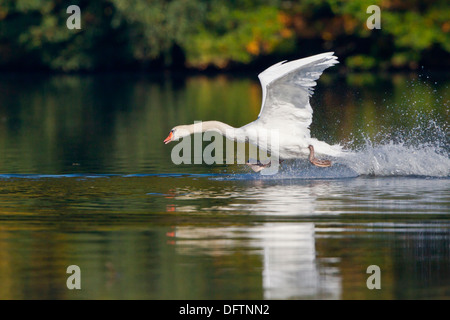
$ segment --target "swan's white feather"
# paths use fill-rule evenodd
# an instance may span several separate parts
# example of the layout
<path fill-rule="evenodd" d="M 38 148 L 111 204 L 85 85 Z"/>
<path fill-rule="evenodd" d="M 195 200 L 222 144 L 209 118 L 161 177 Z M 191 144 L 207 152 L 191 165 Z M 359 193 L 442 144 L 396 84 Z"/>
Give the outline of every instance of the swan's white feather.
<path fill-rule="evenodd" d="M 164 142 L 172 141 L 196 132 L 204 132 L 208 130 L 217 131 L 229 139 L 241 142 L 248 142 L 268 151 L 273 155 L 277 155 L 281 159 L 305 158 L 309 156 L 308 145 L 314 145 L 315 154 L 329 156 L 338 156 L 342 154 L 342 148 L 338 145 L 331 145 L 311 137 L 309 127 L 312 121 L 313 110 L 310 105 L 309 100 L 317 80 L 325 69 L 339 63 L 333 52 L 329 52 L 289 62 L 283 61 L 268 68 L 258 76 L 262 86 L 263 97 L 260 114 L 256 120 L 240 128 L 235 128 L 218 121 L 206 121 L 198 128 L 194 125 L 178 126 L 172 129 L 171 134 Z"/>
<path fill-rule="evenodd" d="M 337 58 L 333 52 L 329 52 L 289 62 L 283 61 L 268 68 L 259 75 L 263 93 L 261 109 L 257 120 L 241 128 L 245 133 L 277 130 L 280 139 L 279 148 L 279 157 L 285 159 L 303 157 L 309 155 L 308 145 L 312 143 L 317 154 L 336 156 L 340 154 L 341 150 L 340 145 L 332 146 L 324 142 L 311 138 L 309 127 L 312 121 L 313 110 L 310 105 L 309 100 L 317 80 L 325 69 L 338 63 Z M 261 146 L 261 141 L 253 141 L 257 144 Z"/>

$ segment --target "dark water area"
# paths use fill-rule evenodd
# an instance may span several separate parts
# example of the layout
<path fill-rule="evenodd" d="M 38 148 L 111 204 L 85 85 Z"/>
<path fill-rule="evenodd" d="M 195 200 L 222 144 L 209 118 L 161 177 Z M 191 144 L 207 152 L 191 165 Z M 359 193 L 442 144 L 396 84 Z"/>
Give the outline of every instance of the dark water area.
<path fill-rule="evenodd" d="M 322 75 L 311 101 L 314 111 L 311 135 L 330 143 L 341 143 L 353 153 L 330 168 L 313 168 L 306 162 L 283 165 L 280 172 L 272 176 L 261 176 L 240 165 L 174 164 L 171 159 L 172 144 L 166 145 L 162 142 L 172 127 L 200 120 L 218 120 L 239 128 L 258 116 L 261 100 L 261 90 L 256 77 L 206 76 L 185 77 L 132 75 L 0 75 L 0 299 L 431 299 L 450 299 L 450 206 L 449 79 L 444 75 L 423 73 L 419 75 L 382 74 Z M 81 290 L 69 290 L 66 284 L 70 264 L 81 268 Z M 369 290 L 367 268 L 372 265 L 380 266 L 382 288 Z"/>

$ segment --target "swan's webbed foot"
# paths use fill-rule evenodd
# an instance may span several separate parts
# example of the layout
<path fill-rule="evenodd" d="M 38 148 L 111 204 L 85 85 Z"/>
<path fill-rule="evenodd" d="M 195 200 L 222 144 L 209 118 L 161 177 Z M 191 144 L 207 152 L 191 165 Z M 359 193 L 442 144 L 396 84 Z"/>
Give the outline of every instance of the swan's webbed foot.
<path fill-rule="evenodd" d="M 308 147 L 310 151 L 309 161 L 314 165 L 320 167 L 330 167 L 332 164 L 333 163 L 329 160 L 321 160 L 314 157 L 314 147 L 311 145 L 308 146 Z"/>
<path fill-rule="evenodd" d="M 330 167 L 332 164 L 333 163 L 329 160 L 324 160 L 316 159 L 312 159 L 314 160 L 310 162 L 316 166 L 321 167 Z"/>
<path fill-rule="evenodd" d="M 271 163 L 272 162 L 266 163 L 268 164 L 263 164 L 258 160 L 257 159 L 256 163 L 252 163 L 249 161 L 246 162 L 247 165 L 251 167 L 251 169 L 255 172 L 259 172 L 265 168 L 266 168 L 270 167 Z M 284 160 L 280 160 L 279 162 L 280 166 L 281 164 L 283 161 Z"/>
<path fill-rule="evenodd" d="M 255 162 L 257 163 L 252 163 L 249 161 L 246 162 L 246 165 L 250 166 L 251 169 L 255 172 L 259 172 L 265 168 L 270 166 L 270 162 L 266 164 L 262 164 L 259 160 Z"/>

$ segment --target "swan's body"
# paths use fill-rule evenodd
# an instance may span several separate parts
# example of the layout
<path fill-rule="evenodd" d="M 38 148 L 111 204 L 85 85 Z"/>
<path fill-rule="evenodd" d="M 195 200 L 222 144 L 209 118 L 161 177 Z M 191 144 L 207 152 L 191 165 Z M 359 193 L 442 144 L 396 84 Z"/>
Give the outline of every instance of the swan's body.
<path fill-rule="evenodd" d="M 240 142 L 248 142 L 269 151 L 280 159 L 288 159 L 307 158 L 312 154 L 312 159 L 319 160 L 314 158 L 314 151 L 321 156 L 330 156 L 335 157 L 341 155 L 342 151 L 340 145 L 331 145 L 311 137 L 309 127 L 312 121 L 312 109 L 309 102 L 309 98 L 312 94 L 316 81 L 325 69 L 338 63 L 337 58 L 330 52 L 288 62 L 283 61 L 272 66 L 258 75 L 262 86 L 263 96 L 261 110 L 256 120 L 240 128 L 234 128 L 224 123 L 217 121 L 203 121 L 200 126 L 195 124 L 178 126 L 173 128 L 168 137 L 164 140 L 165 144 L 196 132 L 217 131 L 228 139 Z M 279 139 L 276 148 L 271 146 L 271 133 L 275 132 Z M 308 146 L 315 146 L 312 150 Z"/>

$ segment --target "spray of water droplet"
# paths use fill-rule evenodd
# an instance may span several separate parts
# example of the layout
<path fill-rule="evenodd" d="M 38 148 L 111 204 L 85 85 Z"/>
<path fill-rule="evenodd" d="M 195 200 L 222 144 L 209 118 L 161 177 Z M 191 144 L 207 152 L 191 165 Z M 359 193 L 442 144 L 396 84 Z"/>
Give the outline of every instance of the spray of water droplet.
<path fill-rule="evenodd" d="M 345 156 L 340 161 L 362 175 L 387 176 L 412 176 L 450 177 L 450 138 L 448 124 L 448 101 L 442 101 L 442 96 L 436 97 L 432 104 L 444 106 L 447 120 L 432 112 L 433 108 L 420 109 L 429 102 L 416 97 L 412 98 L 405 93 L 402 100 L 402 105 L 386 106 L 393 112 L 401 112 L 399 119 L 404 119 L 404 123 L 397 123 L 393 126 L 382 127 L 376 135 L 370 137 L 362 132 L 358 135 L 363 137 L 363 143 L 357 139 L 351 140 L 346 146 L 354 151 Z M 409 88 L 413 88 L 417 83 L 420 79 L 409 83 Z M 437 92 L 432 86 L 427 85 L 429 92 Z"/>

